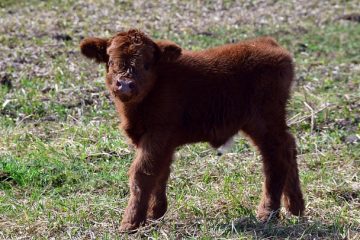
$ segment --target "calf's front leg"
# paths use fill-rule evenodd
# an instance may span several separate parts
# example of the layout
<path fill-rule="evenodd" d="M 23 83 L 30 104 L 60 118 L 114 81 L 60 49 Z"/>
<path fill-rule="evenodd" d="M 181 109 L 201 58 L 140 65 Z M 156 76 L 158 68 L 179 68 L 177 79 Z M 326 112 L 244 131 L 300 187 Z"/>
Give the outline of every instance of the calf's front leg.
<path fill-rule="evenodd" d="M 164 169 L 162 173 L 161 172 L 159 178 L 158 176 L 157 184 L 154 188 L 149 201 L 149 207 L 147 213 L 147 218 L 150 219 L 155 220 L 160 218 L 166 213 L 167 209 L 167 204 L 166 189 L 167 181 L 169 177 L 170 173 L 170 168 L 168 169 Z"/>
<path fill-rule="evenodd" d="M 120 227 L 120 231 L 129 231 L 137 229 L 140 225 L 146 221 L 146 217 L 149 206 L 149 202 L 151 195 L 155 191 L 159 180 L 162 177 L 162 173 L 169 168 L 171 161 L 172 150 L 164 144 L 162 145 L 158 143 L 156 144 L 152 143 L 153 139 L 149 138 L 144 138 L 140 143 L 136 153 L 136 157 L 130 168 L 129 173 L 130 197 Z"/>

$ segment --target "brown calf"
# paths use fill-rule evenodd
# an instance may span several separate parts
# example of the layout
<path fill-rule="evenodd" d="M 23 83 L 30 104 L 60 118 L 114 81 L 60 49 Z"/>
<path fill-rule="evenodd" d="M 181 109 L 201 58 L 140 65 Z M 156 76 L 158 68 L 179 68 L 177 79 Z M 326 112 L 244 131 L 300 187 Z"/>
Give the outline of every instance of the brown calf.
<path fill-rule="evenodd" d="M 289 132 L 286 123 L 286 107 L 293 78 L 293 65 L 291 56 L 271 38 L 263 37 L 200 51 L 185 51 L 171 41 L 154 41 L 138 30 L 131 30 L 127 32 L 121 32 L 109 39 L 87 38 L 81 42 L 81 52 L 87 57 L 107 65 L 106 83 L 121 119 L 121 127 L 136 147 L 136 156 L 129 171 L 131 195 L 121 225 L 122 231 L 135 229 L 148 218 L 156 219 L 164 215 L 167 209 L 166 184 L 169 177 L 173 153 L 176 147 L 187 143 L 208 142 L 215 147 L 219 147 L 240 130 L 246 134 L 259 149 L 263 159 L 263 168 L 265 176 L 262 198 L 257 210 L 258 220 L 265 221 L 272 215 L 277 216 L 282 194 L 286 209 L 295 215 L 303 215 L 304 203 L 300 187 L 296 157 L 296 147 L 294 138 Z"/>

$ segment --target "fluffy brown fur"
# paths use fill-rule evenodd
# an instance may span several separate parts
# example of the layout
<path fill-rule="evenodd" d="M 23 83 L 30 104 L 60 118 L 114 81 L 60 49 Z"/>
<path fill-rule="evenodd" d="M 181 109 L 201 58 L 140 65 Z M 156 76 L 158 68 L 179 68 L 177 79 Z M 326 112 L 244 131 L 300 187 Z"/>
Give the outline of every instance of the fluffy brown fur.
<path fill-rule="evenodd" d="M 169 176 L 173 153 L 176 147 L 187 143 L 208 142 L 215 147 L 219 147 L 240 130 L 244 132 L 258 148 L 262 156 L 265 179 L 261 201 L 257 210 L 258 220 L 265 221 L 272 215 L 276 215 L 280 207 L 281 195 L 288 211 L 295 215 L 303 215 L 304 203 L 300 187 L 296 155 L 296 147 L 294 137 L 289 133 L 285 118 L 286 107 L 293 78 L 293 65 L 291 55 L 278 45 L 273 38 L 263 37 L 200 51 L 185 51 L 171 41 L 154 41 L 138 30 L 119 33 L 110 39 L 86 38 L 81 43 L 81 52 L 87 57 L 106 64 L 106 83 L 121 119 L 121 127 L 136 147 L 136 156 L 129 171 L 131 195 L 121 225 L 122 231 L 135 229 L 148 218 L 158 218 L 164 215 L 167 209 L 166 184 Z"/>

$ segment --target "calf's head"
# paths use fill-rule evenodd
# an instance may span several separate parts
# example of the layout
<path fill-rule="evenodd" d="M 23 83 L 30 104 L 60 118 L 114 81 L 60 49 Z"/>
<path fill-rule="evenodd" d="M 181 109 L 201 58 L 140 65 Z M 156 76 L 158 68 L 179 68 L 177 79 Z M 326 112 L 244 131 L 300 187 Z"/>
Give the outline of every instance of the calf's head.
<path fill-rule="evenodd" d="M 158 66 L 167 61 L 175 61 L 181 54 L 181 48 L 174 43 L 169 41 L 159 41 L 155 42 L 148 37 L 144 33 L 133 29 L 126 32 L 121 32 L 108 39 L 88 37 L 83 40 L 80 44 L 81 51 L 83 55 L 100 63 L 105 63 L 107 72 L 106 77 L 106 83 L 113 96 L 118 98 L 123 102 L 138 102 L 142 100 L 152 88 L 156 80 Z"/>

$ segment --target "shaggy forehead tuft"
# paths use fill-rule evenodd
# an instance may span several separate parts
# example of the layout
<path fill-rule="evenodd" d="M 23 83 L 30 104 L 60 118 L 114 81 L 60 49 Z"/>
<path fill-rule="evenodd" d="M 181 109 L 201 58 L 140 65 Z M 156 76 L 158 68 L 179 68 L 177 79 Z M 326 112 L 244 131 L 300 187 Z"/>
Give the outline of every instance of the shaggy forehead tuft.
<path fill-rule="evenodd" d="M 115 54 L 120 52 L 127 55 L 132 55 L 137 53 L 140 48 L 139 47 L 149 42 L 149 40 L 147 36 L 138 30 L 132 29 L 134 30 L 130 30 L 127 32 L 121 32 L 117 34 L 111 39 L 111 43 L 108 49 L 107 50 L 108 54 Z"/>

